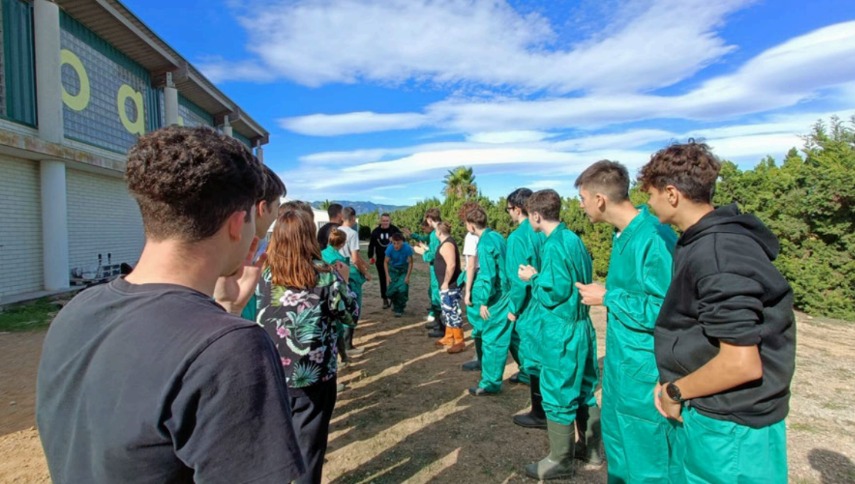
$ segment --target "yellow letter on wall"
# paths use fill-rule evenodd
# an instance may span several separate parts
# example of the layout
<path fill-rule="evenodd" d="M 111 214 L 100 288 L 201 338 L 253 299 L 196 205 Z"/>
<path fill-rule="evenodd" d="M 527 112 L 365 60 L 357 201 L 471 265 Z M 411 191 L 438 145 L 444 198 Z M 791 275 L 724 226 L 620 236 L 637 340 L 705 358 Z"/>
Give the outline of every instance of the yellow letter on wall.
<path fill-rule="evenodd" d="M 122 84 L 117 93 L 117 108 L 120 119 L 126 130 L 133 134 L 142 135 L 145 133 L 144 121 L 143 98 L 141 93 L 135 90 L 130 86 L 126 84 Z M 128 117 L 125 105 L 125 101 L 129 97 L 135 105 L 136 109 L 136 119 L 132 122 Z"/>
<path fill-rule="evenodd" d="M 65 49 L 61 49 L 61 64 L 68 64 L 76 73 L 79 79 L 80 86 L 79 91 L 76 95 L 72 95 L 66 90 L 64 84 L 62 87 L 62 99 L 65 105 L 71 109 L 77 111 L 82 111 L 87 107 L 90 99 L 90 85 L 88 75 L 82 62 L 78 56 L 69 50 Z"/>

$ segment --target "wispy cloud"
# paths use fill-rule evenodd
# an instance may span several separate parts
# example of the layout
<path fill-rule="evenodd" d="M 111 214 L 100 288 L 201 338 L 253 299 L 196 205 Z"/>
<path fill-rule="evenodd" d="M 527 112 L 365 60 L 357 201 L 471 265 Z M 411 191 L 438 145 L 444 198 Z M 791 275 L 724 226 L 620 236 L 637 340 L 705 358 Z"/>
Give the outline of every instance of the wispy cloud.
<path fill-rule="evenodd" d="M 606 17 L 599 32 L 583 32 L 571 40 L 557 34 L 548 17 L 536 11 L 521 13 L 505 0 L 357 0 L 292 2 L 291 1 L 256 1 L 240 19 L 249 37 L 248 50 L 256 57 L 249 61 L 210 60 L 199 65 L 213 81 L 285 79 L 309 86 L 366 81 L 392 83 L 411 81 L 435 83 L 472 83 L 558 92 L 647 90 L 670 85 L 704 68 L 735 49 L 715 34 L 727 15 L 749 4 L 751 0 L 653 0 L 617 3 L 623 6 Z M 629 22 L 625 14 L 628 9 L 635 14 Z"/>

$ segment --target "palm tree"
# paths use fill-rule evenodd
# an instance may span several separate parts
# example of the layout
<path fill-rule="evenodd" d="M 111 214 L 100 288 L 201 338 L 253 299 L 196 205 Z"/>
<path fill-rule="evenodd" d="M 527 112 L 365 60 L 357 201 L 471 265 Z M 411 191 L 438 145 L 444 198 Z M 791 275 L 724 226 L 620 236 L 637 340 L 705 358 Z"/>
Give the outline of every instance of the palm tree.
<path fill-rule="evenodd" d="M 473 173 L 473 168 L 461 166 L 449 171 L 444 178 L 444 186 L 443 193 L 446 197 L 467 198 L 478 195 L 478 190 L 475 184 L 475 177 Z"/>
<path fill-rule="evenodd" d="M 320 203 L 320 209 L 323 210 L 327 210 L 333 202 L 327 199 Z"/>

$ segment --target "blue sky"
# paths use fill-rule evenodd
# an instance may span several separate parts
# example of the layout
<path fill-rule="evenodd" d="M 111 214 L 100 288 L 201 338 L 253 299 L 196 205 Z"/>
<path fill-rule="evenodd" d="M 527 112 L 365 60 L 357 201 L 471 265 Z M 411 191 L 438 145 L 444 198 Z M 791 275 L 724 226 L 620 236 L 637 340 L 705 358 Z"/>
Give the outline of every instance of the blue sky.
<path fill-rule="evenodd" d="M 715 0 L 554 0 L 537 2 L 518 0 L 183 0 L 123 0 L 125 5 L 271 132 L 264 160 L 284 178 L 290 197 L 309 200 L 343 199 L 407 205 L 441 192 L 443 174 L 459 165 L 473 166 L 480 190 L 494 199 L 519 187 L 554 188 L 566 196 L 574 196 L 573 179 L 590 163 L 605 158 L 622 161 L 634 172 L 658 149 L 677 139 L 704 138 L 719 156 L 749 168 L 768 154 L 780 160 L 817 119 L 838 115 L 846 120 L 855 113 L 855 5 L 851 0 Z"/>

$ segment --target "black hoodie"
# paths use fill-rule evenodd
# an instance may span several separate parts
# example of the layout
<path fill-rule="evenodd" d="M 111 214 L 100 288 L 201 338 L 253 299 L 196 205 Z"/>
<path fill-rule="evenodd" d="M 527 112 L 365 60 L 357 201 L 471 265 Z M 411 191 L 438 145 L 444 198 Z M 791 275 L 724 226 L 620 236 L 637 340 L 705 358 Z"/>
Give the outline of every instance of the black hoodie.
<path fill-rule="evenodd" d="M 662 383 L 673 381 L 694 372 L 719 353 L 719 340 L 735 345 L 758 345 L 763 368 L 762 378 L 718 394 L 692 399 L 689 404 L 703 414 L 716 419 L 730 421 L 757 428 L 781 421 L 788 413 L 789 389 L 795 366 L 795 325 L 792 288 L 772 263 L 780 249 L 775 235 L 754 215 L 740 214 L 736 204 L 718 208 L 705 216 L 681 236 L 675 249 L 672 283 L 663 303 L 655 326 L 655 352 Z"/>

